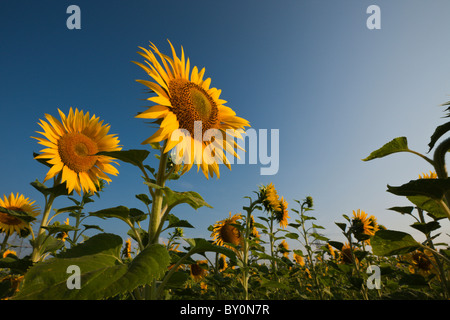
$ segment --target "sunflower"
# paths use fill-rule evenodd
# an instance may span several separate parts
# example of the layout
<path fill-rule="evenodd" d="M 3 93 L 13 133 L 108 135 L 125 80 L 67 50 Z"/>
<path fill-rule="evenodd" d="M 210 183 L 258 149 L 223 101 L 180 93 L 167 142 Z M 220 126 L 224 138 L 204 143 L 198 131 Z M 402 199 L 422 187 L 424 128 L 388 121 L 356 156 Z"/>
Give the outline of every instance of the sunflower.
<path fill-rule="evenodd" d="M 344 264 L 350 264 L 354 262 L 353 257 L 352 250 L 349 243 L 346 243 L 342 246 L 340 254 L 340 262 Z M 358 262 L 357 260 L 356 262 Z"/>
<path fill-rule="evenodd" d="M 369 238 L 374 235 L 378 228 L 375 217 L 373 216 L 368 217 L 367 213 L 359 209 L 357 211 L 353 211 L 352 226 L 355 236 L 358 240 L 366 243 L 370 243 Z"/>
<path fill-rule="evenodd" d="M 35 218 L 40 213 L 39 208 L 35 205 L 33 205 L 35 201 L 31 201 L 18 193 L 15 196 L 12 192 L 7 198 L 5 194 L 3 199 L 0 198 L 0 207 L 10 210 L 25 212 L 27 214 Z M 15 232 L 19 234 L 21 233 L 21 231 L 29 230 L 29 223 L 17 217 L 5 212 L 0 212 L 0 230 L 10 235 Z"/>
<path fill-rule="evenodd" d="M 424 276 L 430 275 L 430 274 L 436 272 L 433 265 L 434 259 L 432 255 L 429 251 L 424 252 L 417 250 L 416 251 L 409 253 L 407 258 L 410 264 L 409 267 L 409 271 L 412 273 L 418 273 Z"/>
<path fill-rule="evenodd" d="M 334 259 L 336 258 L 335 252 L 332 246 L 328 243 L 327 244 L 327 249 L 331 257 Z"/>
<path fill-rule="evenodd" d="M 429 171 L 431 172 L 429 174 L 423 173 L 421 174 L 424 176 L 419 175 L 419 179 L 436 179 L 438 178 L 436 172 Z"/>
<path fill-rule="evenodd" d="M 226 260 L 226 256 L 222 254 L 221 254 L 218 259 L 218 270 L 222 272 L 223 271 L 227 269 L 228 265 L 227 261 Z"/>
<path fill-rule="evenodd" d="M 94 115 L 90 117 L 89 112 L 85 113 L 75 108 L 75 113 L 71 107 L 67 117 L 59 108 L 58 110 L 61 118 L 61 122 L 52 116 L 47 114 L 45 116 L 48 122 L 41 120 L 40 125 L 44 132 L 36 132 L 43 135 L 47 139 L 35 137 L 39 142 L 48 148 L 42 150 L 40 155 L 36 156 L 36 159 L 46 159 L 48 164 L 52 165 L 45 178 L 44 182 L 52 178 L 57 174 L 61 174 L 61 182 L 66 182 L 67 188 L 69 193 L 75 190 L 79 195 L 82 189 L 86 193 L 91 192 L 96 192 L 100 186 L 99 178 L 109 182 L 112 180 L 106 174 L 118 175 L 118 170 L 110 163 L 114 163 L 111 157 L 96 154 L 103 151 L 118 151 L 122 149 L 118 146 L 119 140 L 115 135 L 108 134 L 110 127 L 109 125 L 103 125 L 103 121 Z"/>
<path fill-rule="evenodd" d="M 285 258 L 288 258 L 289 254 L 289 247 L 288 243 L 284 240 L 278 245 L 278 249 L 282 254 Z"/>
<path fill-rule="evenodd" d="M 305 265 L 305 262 L 302 256 L 295 253 L 293 255 L 295 261 L 302 267 L 306 266 Z"/>
<path fill-rule="evenodd" d="M 201 261 L 196 261 L 196 263 L 191 264 L 190 267 L 190 272 L 191 276 L 195 281 L 199 281 L 204 278 L 207 274 L 208 273 L 207 268 L 207 261 L 205 260 L 199 260 Z"/>
<path fill-rule="evenodd" d="M 260 188 L 260 199 L 264 207 L 267 212 L 272 213 L 280 210 L 280 202 L 279 197 L 273 183 L 270 183 L 266 186 L 264 186 Z"/>
<path fill-rule="evenodd" d="M 259 233 L 255 225 L 255 221 L 253 215 L 250 215 L 250 237 L 254 238 L 255 239 L 259 239 L 260 237 Z"/>
<path fill-rule="evenodd" d="M 285 201 L 283 197 L 281 197 L 280 201 L 279 210 L 275 212 L 275 218 L 280 224 L 280 225 L 283 229 L 287 227 L 288 222 L 287 221 L 288 218 L 290 218 L 288 215 L 288 211 L 287 206 L 288 208 L 288 203 Z"/>
<path fill-rule="evenodd" d="M 237 225 L 240 223 L 237 221 L 242 219 L 242 217 L 239 213 L 232 216 L 230 211 L 230 217 L 221 221 L 218 221 L 213 227 L 213 231 L 211 236 L 214 240 L 214 244 L 227 247 L 233 249 L 236 247 L 234 246 L 242 245 L 243 241 L 242 235 Z"/>
<path fill-rule="evenodd" d="M 130 259 L 131 257 L 131 240 L 132 239 L 128 238 L 125 243 L 125 246 L 123 250 L 122 251 L 122 256 L 126 259 Z"/>
<path fill-rule="evenodd" d="M 17 255 L 16 251 L 8 249 L 3 253 L 3 258 L 5 258 L 9 255 L 11 255 L 17 257 Z"/>
<path fill-rule="evenodd" d="M 191 71 L 189 58 L 185 59 L 184 47 L 181 47 L 181 58 L 178 57 L 170 41 L 169 42 L 172 52 L 172 58 L 161 53 L 155 45 L 151 43 L 150 50 L 140 47 L 144 52 L 137 52 L 146 59 L 146 65 L 135 61 L 155 82 L 144 80 L 136 80 L 147 87 L 157 95 L 146 99 L 156 104 L 150 107 L 145 111 L 138 114 L 136 118 L 153 119 L 158 119 L 159 129 L 150 137 L 145 140 L 142 144 L 165 142 L 164 154 L 172 150 L 171 155 L 177 165 L 183 164 L 182 174 L 190 170 L 193 164 L 197 164 L 198 171 L 201 167 L 206 178 L 213 177 L 214 173 L 220 178 L 218 163 L 223 163 L 231 170 L 230 162 L 223 152 L 238 157 L 234 149 L 239 147 L 233 138 L 241 138 L 246 126 L 250 126 L 248 121 L 237 116 L 232 109 L 224 105 L 226 101 L 219 98 L 222 90 L 210 86 L 211 78 L 204 79 L 205 67 L 200 72 L 195 65 Z M 212 137 L 207 138 L 212 133 Z"/>

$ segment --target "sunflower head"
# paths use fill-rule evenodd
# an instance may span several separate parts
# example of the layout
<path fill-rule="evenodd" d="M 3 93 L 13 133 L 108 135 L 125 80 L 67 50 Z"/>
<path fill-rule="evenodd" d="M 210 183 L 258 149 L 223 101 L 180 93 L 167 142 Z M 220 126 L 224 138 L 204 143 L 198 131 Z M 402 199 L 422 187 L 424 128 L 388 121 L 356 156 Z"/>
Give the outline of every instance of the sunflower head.
<path fill-rule="evenodd" d="M 40 212 L 39 208 L 35 205 L 34 206 L 34 201 L 31 201 L 18 193 L 15 196 L 12 192 L 8 197 L 5 194 L 2 200 L 0 197 L 0 207 L 7 209 L 26 213 L 28 216 L 36 217 Z M 0 212 L 0 231 L 4 232 L 10 235 L 15 232 L 20 235 L 24 232 L 28 232 L 30 227 L 29 228 L 29 223 L 21 219 L 17 216 L 4 212 Z"/>
<path fill-rule="evenodd" d="M 226 260 L 226 256 L 222 254 L 221 254 L 218 259 L 218 268 L 220 272 L 221 270 L 221 272 L 227 269 L 228 265 Z"/>
<path fill-rule="evenodd" d="M 141 47 L 143 52 L 138 52 L 145 60 L 145 64 L 135 62 L 148 74 L 152 81 L 144 80 L 136 80 L 150 89 L 156 95 L 146 99 L 156 104 L 137 115 L 136 118 L 153 119 L 158 119 L 159 129 L 151 136 L 142 142 L 143 144 L 164 142 L 164 153 L 171 151 L 171 155 L 177 165 L 183 165 L 182 174 L 190 170 L 193 164 L 197 165 L 198 171 L 201 168 L 206 177 L 220 176 L 218 164 L 223 163 L 230 169 L 230 162 L 226 155 L 237 156 L 235 149 L 239 147 L 233 138 L 241 138 L 245 127 L 249 127 L 249 122 L 243 118 L 237 117 L 235 112 L 225 105 L 226 101 L 219 98 L 222 91 L 210 86 L 211 78 L 204 79 L 205 67 L 200 71 L 195 65 L 191 70 L 189 58 L 185 58 L 185 51 L 181 47 L 181 57 L 178 57 L 173 46 L 169 41 L 172 52 L 172 57 L 162 54 L 152 42 L 149 50 Z"/>
<path fill-rule="evenodd" d="M 195 261 L 197 262 L 190 265 L 190 272 L 191 276 L 194 280 L 195 281 L 199 281 L 204 278 L 207 274 L 208 273 L 207 268 L 207 261 L 205 260 L 201 260 L 199 261 Z"/>
<path fill-rule="evenodd" d="M 283 199 L 285 198 L 281 197 L 279 206 L 279 210 L 275 212 L 275 218 L 280 225 L 283 229 L 287 227 L 288 222 L 287 221 L 288 218 L 290 218 L 288 215 L 288 203 Z"/>
<path fill-rule="evenodd" d="M 430 274 L 435 272 L 433 264 L 434 260 L 432 254 L 428 251 L 421 251 L 417 250 L 410 253 L 407 258 L 410 264 L 409 269 L 411 273 L 418 273 L 424 276 L 430 275 Z"/>
<path fill-rule="evenodd" d="M 311 196 L 307 196 L 306 200 L 305 201 L 306 204 L 308 208 L 312 208 L 313 206 L 313 198 Z"/>
<path fill-rule="evenodd" d="M 425 173 L 422 173 L 422 175 L 419 174 L 419 179 L 436 179 L 438 178 L 436 172 L 430 171 L 429 174 Z"/>
<path fill-rule="evenodd" d="M 239 220 L 242 220 L 242 214 L 236 214 L 232 216 L 230 211 L 230 217 L 221 221 L 218 221 L 213 227 L 213 231 L 211 235 L 213 239 L 215 244 L 233 249 L 237 246 L 242 245 L 243 241 L 241 230 L 240 231 L 241 226 Z"/>
<path fill-rule="evenodd" d="M 44 132 L 37 132 L 45 137 L 32 137 L 47 148 L 41 150 L 41 154 L 35 157 L 37 159 L 44 159 L 51 167 L 46 176 L 44 182 L 54 177 L 59 174 L 61 177 L 61 183 L 66 183 L 69 193 L 74 190 L 80 195 L 82 190 L 86 193 L 90 192 L 94 193 L 98 191 L 100 187 L 100 180 L 111 181 L 107 174 L 117 175 L 119 171 L 110 163 L 114 163 L 111 157 L 96 154 L 99 152 L 106 151 L 117 151 L 122 149 L 118 146 L 119 140 L 115 135 L 108 134 L 109 129 L 109 125 L 103 125 L 103 121 L 94 115 L 90 117 L 89 112 L 85 113 L 81 110 L 70 108 L 69 112 L 67 116 L 60 110 L 58 109 L 61 121 L 46 113 L 45 117 L 48 122 L 41 120 L 39 124 Z"/>
<path fill-rule="evenodd" d="M 305 265 L 305 262 L 302 256 L 297 254 L 294 252 L 293 256 L 295 261 L 302 267 L 306 266 Z"/>
<path fill-rule="evenodd" d="M 282 252 L 283 257 L 287 258 L 289 255 L 289 247 L 288 243 L 284 240 L 278 245 L 278 250 L 281 254 Z"/>
<path fill-rule="evenodd" d="M 370 244 L 369 238 L 374 235 L 378 228 L 375 217 L 373 216 L 368 217 L 367 213 L 359 209 L 357 211 L 353 211 L 353 216 L 351 222 L 352 223 L 351 227 L 355 236 L 359 241 L 363 241 Z"/>
<path fill-rule="evenodd" d="M 280 202 L 279 197 L 273 183 L 269 183 L 268 185 L 260 187 L 259 192 L 259 198 L 267 212 L 272 213 L 280 210 Z"/>
<path fill-rule="evenodd" d="M 131 257 L 131 240 L 132 239 L 128 238 L 125 243 L 125 246 L 122 252 L 122 256 L 126 259 L 130 259 Z"/>
<path fill-rule="evenodd" d="M 354 260 L 353 259 L 354 251 L 352 254 L 352 249 L 351 247 L 349 243 L 345 243 L 342 247 L 340 253 L 340 262 L 344 264 L 352 264 Z M 353 250 L 355 250 L 355 248 L 353 248 Z"/>

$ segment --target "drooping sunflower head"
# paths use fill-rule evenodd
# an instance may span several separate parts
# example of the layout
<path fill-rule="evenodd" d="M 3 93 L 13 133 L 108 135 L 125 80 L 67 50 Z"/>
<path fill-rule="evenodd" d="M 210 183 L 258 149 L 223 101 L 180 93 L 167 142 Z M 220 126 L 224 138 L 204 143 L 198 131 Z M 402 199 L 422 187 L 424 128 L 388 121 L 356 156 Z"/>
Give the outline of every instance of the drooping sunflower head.
<path fill-rule="evenodd" d="M 221 270 L 221 272 L 227 269 L 228 265 L 227 261 L 226 260 L 226 256 L 222 254 L 221 254 L 218 259 L 218 268 L 220 272 Z"/>
<path fill-rule="evenodd" d="M 275 212 L 275 218 L 280 225 L 283 229 L 287 227 L 288 221 L 287 219 L 291 217 L 288 216 L 288 204 L 283 197 L 281 197 L 279 206 L 279 210 Z"/>
<path fill-rule="evenodd" d="M 278 250 L 283 256 L 287 258 L 289 255 L 289 247 L 288 243 L 284 240 L 278 245 Z"/>
<path fill-rule="evenodd" d="M 100 180 L 111 181 L 107 174 L 117 175 L 119 171 L 110 163 L 115 163 L 111 157 L 96 154 L 103 151 L 116 151 L 121 150 L 118 138 L 114 135 L 108 134 L 110 127 L 109 125 L 103 125 L 103 121 L 94 115 L 90 117 L 89 112 L 85 113 L 76 109 L 70 108 L 67 117 L 62 111 L 58 109 L 61 119 L 61 121 L 48 114 L 44 115 L 48 122 L 41 120 L 39 124 L 45 132 L 38 132 L 46 138 L 32 137 L 38 140 L 40 144 L 46 146 L 36 158 L 46 160 L 51 167 L 46 176 L 44 182 L 54 177 L 58 174 L 61 174 L 61 183 L 66 182 L 69 193 L 75 190 L 79 195 L 82 189 L 85 193 L 91 192 L 94 193 L 100 188 Z"/>
<path fill-rule="evenodd" d="M 409 260 L 410 266 L 409 264 L 409 269 L 411 273 L 418 273 L 424 276 L 426 276 L 434 272 L 435 272 L 433 264 L 434 259 L 432 255 L 429 251 L 421 251 L 417 250 L 410 253 L 409 254 L 407 258 Z"/>
<path fill-rule="evenodd" d="M 35 217 L 40 214 L 39 206 L 34 205 L 35 201 L 30 201 L 29 198 L 25 198 L 24 195 L 17 193 L 15 196 L 12 192 L 8 197 L 4 195 L 2 200 L 0 197 L 0 207 L 10 210 L 18 211 L 23 212 L 33 217 Z M 21 219 L 17 216 L 4 212 L 0 212 L 0 231 L 4 232 L 9 235 L 15 232 L 20 235 L 22 231 L 29 231 L 29 223 Z"/>
<path fill-rule="evenodd" d="M 264 186 L 260 187 L 260 200 L 261 200 L 264 207 L 267 212 L 272 213 L 280 210 L 280 200 L 276 190 L 273 184 L 274 183 L 270 183 L 266 186 Z"/>
<path fill-rule="evenodd" d="M 190 272 L 191 276 L 194 280 L 195 281 L 199 281 L 205 277 L 208 273 L 207 268 L 208 265 L 206 260 L 200 260 L 190 265 Z"/>
<path fill-rule="evenodd" d="M 354 254 L 354 251 L 352 252 L 352 248 L 349 243 L 345 243 L 342 247 L 340 253 L 340 263 L 347 264 L 352 264 L 354 260 L 353 258 Z M 355 250 L 357 249 L 355 248 L 353 248 L 353 250 Z M 357 263 L 359 262 L 357 261 L 356 261 Z"/>
<path fill-rule="evenodd" d="M 303 257 L 301 255 L 294 253 L 293 256 L 295 261 L 302 267 L 306 266 L 305 265 L 305 262 Z"/>
<path fill-rule="evenodd" d="M 160 123 L 159 129 L 152 136 L 145 140 L 142 144 L 165 142 L 164 153 L 172 150 L 171 155 L 177 165 L 183 165 L 183 173 L 187 172 L 195 164 L 200 167 L 207 178 L 214 175 L 220 176 L 218 164 L 223 163 L 230 169 L 230 162 L 226 155 L 238 157 L 235 150 L 239 147 L 233 138 L 241 138 L 245 127 L 249 127 L 249 122 L 243 118 L 237 117 L 235 112 L 225 105 L 226 101 L 220 98 L 221 90 L 210 86 L 211 78 L 204 79 L 205 67 L 200 72 L 195 65 L 191 71 L 189 58 L 185 58 L 185 51 L 181 47 L 181 57 L 178 57 L 173 46 L 169 41 L 172 51 L 172 57 L 162 54 L 155 45 L 151 43 L 150 50 L 140 47 L 144 51 L 138 53 L 145 58 L 145 64 L 134 62 L 144 69 L 153 81 L 143 80 L 136 80 L 146 86 L 157 95 L 146 99 L 156 104 L 150 107 L 145 111 L 138 114 L 136 118 L 153 119 L 158 119 Z"/>
<path fill-rule="evenodd" d="M 242 234 L 240 230 L 240 225 L 239 220 L 243 219 L 240 214 L 236 214 L 232 216 L 230 211 L 230 217 L 218 222 L 214 225 L 213 230 L 211 236 L 213 239 L 215 244 L 233 249 L 237 246 L 242 245 L 243 239 Z"/>

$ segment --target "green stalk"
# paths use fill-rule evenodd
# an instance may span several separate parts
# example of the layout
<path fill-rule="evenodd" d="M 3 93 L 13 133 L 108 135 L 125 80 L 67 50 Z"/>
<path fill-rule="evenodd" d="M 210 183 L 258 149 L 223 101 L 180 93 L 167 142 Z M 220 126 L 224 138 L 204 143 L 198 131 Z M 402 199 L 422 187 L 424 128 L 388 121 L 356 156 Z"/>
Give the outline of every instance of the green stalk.
<path fill-rule="evenodd" d="M 160 225 L 162 222 L 161 216 L 163 199 L 164 195 L 162 190 L 159 188 L 154 191 L 152 210 L 150 218 L 149 229 L 148 233 L 149 235 L 149 245 L 158 243 L 159 234 L 158 233 L 158 228 L 160 231 Z M 160 157 L 160 161 L 156 179 L 156 183 L 159 187 L 163 188 L 165 186 L 166 176 L 166 169 L 168 157 L 168 153 L 164 153 L 164 150 L 166 143 L 160 149 L 161 152 Z"/>
<path fill-rule="evenodd" d="M 38 234 L 33 244 L 33 251 L 31 257 L 32 262 L 34 263 L 40 260 L 41 258 L 40 254 L 41 248 L 41 246 L 43 242 L 42 238 L 45 231 L 44 227 L 47 226 L 47 222 L 50 214 L 55 197 L 52 193 L 47 201 L 47 196 L 45 199 L 45 206 Z"/>

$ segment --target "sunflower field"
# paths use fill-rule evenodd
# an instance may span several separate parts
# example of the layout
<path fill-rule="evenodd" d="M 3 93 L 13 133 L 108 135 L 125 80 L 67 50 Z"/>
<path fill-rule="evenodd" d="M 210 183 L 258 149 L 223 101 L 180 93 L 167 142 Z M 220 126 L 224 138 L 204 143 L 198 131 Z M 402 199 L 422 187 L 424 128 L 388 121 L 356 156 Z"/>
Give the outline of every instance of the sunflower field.
<path fill-rule="evenodd" d="M 220 177 L 219 163 L 231 168 L 230 156 L 237 157 L 238 144 L 250 122 L 240 117 L 220 98 L 221 90 L 211 87 L 211 78 L 205 78 L 205 70 L 192 67 L 182 48 L 179 55 L 170 42 L 171 56 L 161 53 L 154 44 L 140 52 L 145 62 L 136 62 L 149 78 L 138 81 L 148 89 L 148 101 L 155 104 L 135 117 L 150 120 L 159 128 L 143 141 L 143 149 L 123 149 L 118 138 L 100 118 L 85 111 L 71 108 L 67 114 L 58 109 L 59 119 L 47 113 L 38 123 L 40 130 L 33 139 L 44 148 L 33 156 L 42 166 L 45 178 L 30 183 L 43 196 L 45 207 L 40 209 L 27 195 L 10 193 L 0 198 L 0 298 L 4 300 L 99 300 L 378 300 L 393 299 L 450 300 L 450 246 L 439 239 L 450 220 L 450 179 L 446 170 L 445 157 L 450 148 L 450 138 L 440 141 L 450 129 L 450 121 L 437 127 L 429 142 L 432 158 L 410 149 L 406 137 L 395 138 L 370 154 L 362 161 L 370 161 L 401 152 L 411 153 L 433 166 L 434 170 L 399 186 L 388 186 L 388 192 L 408 199 L 411 205 L 390 208 L 394 214 L 401 214 L 406 224 L 423 235 L 424 241 L 415 239 L 410 233 L 393 230 L 359 208 L 335 222 L 346 242 L 324 236 L 325 228 L 316 222 L 313 197 L 305 194 L 303 199 L 284 199 L 273 183 L 257 186 L 244 195 L 248 203 L 239 214 L 231 212 L 209 227 L 210 238 L 186 238 L 185 229 L 194 227 L 189 221 L 180 219 L 172 212 L 177 205 L 186 204 L 193 210 L 211 205 L 196 191 L 179 192 L 171 189 L 170 182 L 179 179 L 193 167 L 208 177 Z M 89 204 L 95 201 L 119 173 L 118 163 L 135 168 L 149 192 L 135 195 L 147 210 L 119 206 L 90 211 Z M 84 224 L 87 217 L 116 220 L 129 230 L 126 242 L 117 234 L 104 232 L 101 225 Z M 54 207 L 55 198 L 67 198 L 72 205 L 61 208 Z M 157 157 L 158 165 L 153 167 L 148 164 L 150 155 Z M 160 241 L 162 233 L 168 234 L 167 242 Z M 84 235 L 87 230 L 96 232 L 92 237 Z M 71 219 L 60 219 L 62 213 L 68 214 Z M 21 250 L 26 244 L 29 251 Z"/>

